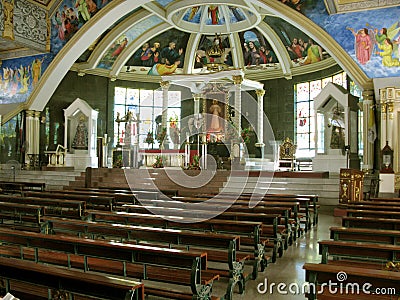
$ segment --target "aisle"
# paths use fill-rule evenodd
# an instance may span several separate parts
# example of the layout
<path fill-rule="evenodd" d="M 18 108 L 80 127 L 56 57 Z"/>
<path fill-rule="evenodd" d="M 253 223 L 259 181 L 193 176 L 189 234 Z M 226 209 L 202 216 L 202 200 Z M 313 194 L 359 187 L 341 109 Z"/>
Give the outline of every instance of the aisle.
<path fill-rule="evenodd" d="M 301 268 L 305 262 L 320 262 L 320 256 L 318 253 L 318 240 L 325 239 L 329 239 L 329 226 L 336 226 L 341 224 L 340 218 L 334 217 L 332 212 L 327 213 L 320 212 L 319 217 L 319 224 L 304 236 L 300 238 L 291 246 L 285 252 L 283 257 L 278 259 L 276 263 L 269 265 L 264 273 L 260 273 L 256 281 L 249 281 L 246 286 L 246 290 L 243 295 L 239 295 L 235 292 L 234 299 L 258 300 L 258 299 L 285 300 L 302 300 L 306 299 L 304 295 L 294 295 L 289 292 L 288 286 L 292 284 L 301 287 L 305 279 L 305 271 Z M 273 290 L 273 294 L 268 293 L 262 294 L 257 291 L 257 286 L 261 283 L 265 283 L 266 280 L 269 287 L 274 283 Z M 287 295 L 278 293 L 277 286 L 280 282 L 286 284 Z M 264 285 L 259 288 L 265 288 Z"/>

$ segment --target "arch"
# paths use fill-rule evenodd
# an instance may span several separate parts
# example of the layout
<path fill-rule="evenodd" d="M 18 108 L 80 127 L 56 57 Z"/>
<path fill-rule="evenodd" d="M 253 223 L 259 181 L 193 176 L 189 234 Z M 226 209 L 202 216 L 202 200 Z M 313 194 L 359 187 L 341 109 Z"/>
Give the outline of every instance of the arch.
<path fill-rule="evenodd" d="M 151 1 L 147 0 L 123 1 L 114 0 L 101 10 L 74 35 L 70 41 L 57 55 L 43 75 L 40 83 L 31 95 L 25 107 L 27 109 L 42 111 L 57 87 L 63 78 L 82 52 L 88 48 L 92 42 L 102 34 L 106 30 L 113 25 L 115 21 L 121 18 L 133 10 Z M 305 16 L 293 9 L 288 9 L 286 5 L 276 0 L 247 0 L 249 2 L 275 14 L 290 23 L 300 28 L 307 34 L 316 41 L 335 58 L 336 61 L 362 89 L 372 89 L 373 83 L 339 44 L 327 33 L 317 25 Z"/>

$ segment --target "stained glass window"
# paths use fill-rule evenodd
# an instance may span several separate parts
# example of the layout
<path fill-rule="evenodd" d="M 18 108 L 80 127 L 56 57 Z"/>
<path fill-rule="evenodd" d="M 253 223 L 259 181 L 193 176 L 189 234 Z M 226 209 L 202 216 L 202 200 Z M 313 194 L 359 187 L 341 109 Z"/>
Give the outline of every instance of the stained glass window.
<path fill-rule="evenodd" d="M 135 118 L 139 120 L 138 129 L 138 140 L 140 148 L 147 148 L 149 145 L 145 141 L 149 132 L 153 133 L 154 142 L 153 147 L 159 147 L 158 142 L 155 138 L 157 129 L 156 118 L 161 122 L 163 97 L 163 90 L 156 90 L 134 89 L 119 87 L 115 87 L 114 104 L 114 121 L 117 117 L 118 113 L 120 118 L 124 118 L 128 111 L 132 112 Z M 171 120 L 174 120 L 173 125 L 175 132 L 179 132 L 181 113 L 181 91 L 168 91 L 168 103 L 167 124 L 168 128 L 171 127 Z M 120 138 L 119 144 L 123 144 L 124 138 L 124 121 L 120 125 L 119 139 Z M 114 146 L 118 141 L 118 125 L 115 121 L 114 128 Z M 175 136 L 175 142 L 177 141 L 177 137 Z"/>
<path fill-rule="evenodd" d="M 299 83 L 294 86 L 295 104 L 296 117 L 295 120 L 295 131 L 296 133 L 295 142 L 297 146 L 296 155 L 298 157 L 315 157 L 315 146 L 318 152 L 323 152 L 324 144 L 323 135 L 324 137 L 324 129 L 322 125 L 317 129 L 320 137 L 316 144 L 316 137 L 315 132 L 316 128 L 314 106 L 314 99 L 322 90 L 326 85 L 330 82 L 340 85 L 347 89 L 347 77 L 345 71 L 336 75 L 321 79 L 308 82 Z M 318 120 L 318 124 L 324 124 L 324 116 L 320 114 L 317 115 Z"/>

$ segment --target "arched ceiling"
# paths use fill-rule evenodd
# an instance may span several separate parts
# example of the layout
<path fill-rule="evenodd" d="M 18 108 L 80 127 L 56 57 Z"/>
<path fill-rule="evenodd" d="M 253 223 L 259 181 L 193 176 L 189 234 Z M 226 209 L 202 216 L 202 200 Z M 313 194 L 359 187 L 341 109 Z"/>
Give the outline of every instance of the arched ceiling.
<path fill-rule="evenodd" d="M 80 75 L 89 74 L 96 74 L 110 77 L 113 80 L 117 79 L 154 81 L 156 78 L 149 78 L 148 74 L 151 68 L 148 64 L 143 64 L 134 56 L 138 53 L 145 51 L 144 45 L 148 44 L 149 49 L 157 42 L 160 46 L 159 51 L 173 40 L 176 44 L 176 50 L 183 47 L 182 61 L 174 73 L 179 74 L 208 73 L 216 70 L 207 68 L 207 63 L 215 61 L 207 55 L 207 50 L 213 46 L 213 40 L 219 36 L 224 50 L 225 64 L 224 68 L 241 69 L 245 70 L 246 74 L 254 79 L 264 79 L 280 77 L 290 78 L 294 75 L 308 71 L 326 68 L 335 64 L 327 52 L 323 50 L 323 55 L 326 60 L 311 67 L 305 68 L 307 54 L 305 49 L 301 59 L 286 48 L 291 45 L 293 39 L 305 41 L 309 45 L 309 36 L 295 26 L 286 21 L 272 11 L 261 6 L 255 1 L 198 1 L 195 5 L 191 0 L 171 1 L 158 0 L 144 4 L 136 9 L 134 13 L 124 17 L 110 31 L 97 41 L 96 45 L 88 58 L 85 52 L 85 59 L 81 57 L 73 67 Z M 252 42 L 256 46 L 259 59 L 248 59 L 244 45 Z M 262 56 L 270 51 L 275 55 L 274 59 L 270 61 Z M 196 64 L 196 55 L 202 58 L 203 68 Z M 118 45 L 123 45 L 123 49 L 117 54 Z"/>
<path fill-rule="evenodd" d="M 147 42 L 163 42 L 162 48 L 167 46 L 171 32 L 179 32 L 176 42 L 183 43 L 184 49 L 182 64 L 175 72 L 182 74 L 189 74 L 199 72 L 211 72 L 206 68 L 195 68 L 195 56 L 201 48 L 201 43 L 214 38 L 216 33 L 224 38 L 224 48 L 230 48 L 230 68 L 243 68 L 248 79 L 263 80 L 275 77 L 283 77 L 290 78 L 295 75 L 311 72 L 334 65 L 338 62 L 360 85 L 368 84 L 369 80 L 342 48 L 325 32 L 306 17 L 294 9 L 289 8 L 277 0 L 239 0 L 227 1 L 215 0 L 211 2 L 203 0 L 192 4 L 186 0 L 164 0 L 150 1 L 146 0 L 124 1 L 113 0 L 95 14 L 69 41 L 65 47 L 59 49 L 56 56 L 44 74 L 40 83 L 31 95 L 27 108 L 41 111 L 68 70 L 76 70 L 79 75 L 94 74 L 109 77 L 110 79 L 137 80 L 159 82 L 161 77 L 148 75 L 148 67 L 130 64 L 133 55 Z M 311 36 L 326 52 L 325 59 L 320 62 L 301 66 L 301 60 L 292 58 L 286 48 L 295 37 L 305 39 Z M 277 62 L 265 64 L 246 64 L 243 43 L 258 40 L 258 46 L 265 45 L 276 53 Z M 118 55 L 109 55 L 111 50 L 125 43 Z M 212 11 L 215 6 L 221 11 L 217 20 Z M 192 10 L 196 16 L 193 22 L 189 21 Z"/>

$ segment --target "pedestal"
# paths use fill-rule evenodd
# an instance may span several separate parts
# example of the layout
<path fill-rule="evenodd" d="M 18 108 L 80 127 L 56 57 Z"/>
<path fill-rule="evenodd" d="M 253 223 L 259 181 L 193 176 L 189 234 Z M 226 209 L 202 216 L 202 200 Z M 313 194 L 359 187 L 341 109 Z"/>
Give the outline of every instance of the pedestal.
<path fill-rule="evenodd" d="M 96 156 L 91 157 L 87 152 L 87 150 L 75 150 L 75 152 L 73 153 L 67 153 L 65 157 L 65 165 L 68 166 L 73 166 L 75 170 L 80 171 L 85 171 L 87 167 L 98 168 L 98 157 Z"/>
<path fill-rule="evenodd" d="M 395 193 L 395 174 L 393 173 L 381 173 L 379 176 L 380 181 L 379 184 L 379 193 L 388 193 L 392 194 Z"/>
<path fill-rule="evenodd" d="M 350 154 L 349 157 L 343 155 L 341 149 L 330 149 L 328 154 L 317 154 L 313 160 L 313 171 L 328 171 L 332 173 L 339 173 L 340 169 L 343 168 L 360 169 L 360 160 L 357 154 Z"/>
<path fill-rule="evenodd" d="M 346 203 L 350 201 L 363 201 L 363 187 L 364 173 L 361 171 L 353 169 L 340 169 L 340 180 L 339 203 Z"/>

